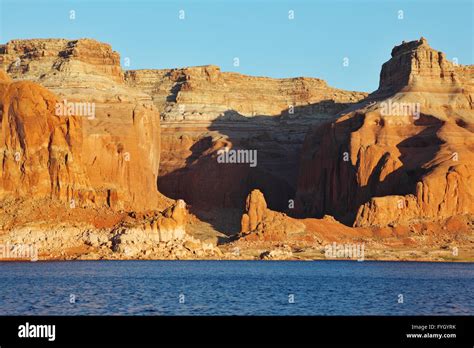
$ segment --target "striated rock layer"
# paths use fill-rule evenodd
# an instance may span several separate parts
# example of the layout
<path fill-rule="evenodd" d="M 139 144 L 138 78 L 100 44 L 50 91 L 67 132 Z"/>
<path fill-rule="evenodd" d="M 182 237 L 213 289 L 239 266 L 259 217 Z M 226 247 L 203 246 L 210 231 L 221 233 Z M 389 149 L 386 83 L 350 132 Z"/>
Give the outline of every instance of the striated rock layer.
<path fill-rule="evenodd" d="M 279 116 L 286 113 L 289 118 L 300 118 L 304 116 L 311 118 L 317 118 L 317 112 L 333 111 L 335 103 L 353 103 L 364 97 L 364 93 L 346 91 L 330 87 L 322 79 L 301 77 L 280 79 L 250 76 L 229 72 L 222 72 L 218 66 L 204 66 L 178 69 L 160 70 L 147 70 L 127 71 L 125 77 L 127 84 L 137 88 L 153 96 L 154 101 L 163 111 L 163 120 L 168 121 L 194 120 L 199 121 L 211 121 L 219 118 L 240 120 L 240 116 L 246 117 L 263 116 Z M 321 102 L 326 102 L 316 106 L 311 106 Z"/>
<path fill-rule="evenodd" d="M 62 39 L 30 39 L 28 40 L 12 40 L 4 45 L 0 45 L 1 61 L 4 69 L 15 79 L 39 80 L 46 86 L 50 88 L 85 88 L 84 83 L 89 81 L 91 89 L 109 85 L 111 80 L 118 83 L 123 82 L 124 75 L 120 66 L 120 55 L 112 49 L 110 45 L 89 39 L 70 40 Z M 61 80 L 66 84 L 62 86 L 58 85 Z"/>
<path fill-rule="evenodd" d="M 95 103 L 95 118 L 82 123 L 86 133 L 93 135 L 84 139 L 84 146 L 92 151 L 84 151 L 84 157 L 90 176 L 111 177 L 118 173 L 123 186 L 128 183 L 129 195 L 140 208 L 151 203 L 147 197 L 158 174 L 159 146 L 159 125 L 152 108 L 161 114 L 162 123 L 161 142 L 160 191 L 173 198 L 183 198 L 193 206 L 203 208 L 239 207 L 251 188 L 265 187 L 271 207 L 285 209 L 295 193 L 299 154 L 308 125 L 331 119 L 341 110 L 365 97 L 366 93 L 344 91 L 330 87 L 322 80 L 313 78 L 276 79 L 223 72 L 216 65 L 177 69 L 121 71 L 119 54 L 108 45 L 92 40 L 36 39 L 32 40 L 13 40 L 0 47 L 0 65 L 16 80 L 28 79 L 39 83 L 56 93 L 61 100 Z M 258 150 L 258 165 L 252 168 L 247 165 L 217 164 L 217 151 L 224 146 L 240 149 Z M 95 154 L 104 152 L 119 153 L 115 161 L 109 156 L 104 161 Z M 139 197 L 141 192 L 145 192 L 143 200 Z M 151 172 L 155 177 L 143 176 Z M 125 154 L 128 162 L 122 161 Z"/>
<path fill-rule="evenodd" d="M 317 124 L 332 119 L 341 110 L 365 97 L 365 93 L 344 91 L 330 87 L 322 80 L 313 78 L 300 78 L 278 79 L 248 76 L 236 73 L 223 72 L 215 65 L 188 68 L 164 70 L 142 70 L 126 72 L 125 79 L 127 84 L 151 95 L 162 116 L 162 155 L 160 171 L 160 191 L 172 197 L 181 197 L 197 208 L 240 208 L 247 192 L 254 188 L 265 188 L 270 205 L 275 209 L 284 210 L 288 208 L 288 201 L 294 198 L 298 168 L 299 154 L 308 125 Z M 258 160 L 256 167 L 251 167 L 247 164 L 217 164 L 217 152 L 225 146 L 235 149 L 257 150 Z"/>
<path fill-rule="evenodd" d="M 295 258 L 309 248 L 318 253 L 324 242 L 367 242 L 372 250 L 426 245 L 445 250 L 457 245 L 469 245 L 472 232 L 473 197 L 473 66 L 461 66 L 448 61 L 443 53 L 433 50 L 423 38 L 394 47 L 391 59 L 382 66 L 379 89 L 370 95 L 331 88 L 323 80 L 308 78 L 274 79 L 222 72 L 214 66 L 159 70 L 121 71 L 120 57 L 109 45 L 87 39 L 14 40 L 0 46 L 0 69 L 0 242 L 5 243 L 38 243 L 44 258 L 84 257 L 95 258 L 201 258 L 224 257 L 214 243 L 219 237 L 227 241 L 239 237 L 228 247 L 247 248 L 256 254 L 244 256 L 268 259 Z M 219 159 L 222 151 L 255 151 L 255 163 L 224 163 Z M 175 202 L 158 193 L 158 187 L 163 194 L 189 202 L 192 215 L 182 200 Z M 294 198 L 297 212 L 306 219 L 295 219 L 282 212 L 293 215 Z M 216 231 L 232 234 L 230 230 L 239 229 L 237 236 L 227 236 Z M 189 230 L 203 238 L 195 239 Z M 244 215 L 240 210 L 245 201 Z"/>
<path fill-rule="evenodd" d="M 113 252 L 130 257 L 150 256 L 169 258 L 180 257 L 166 254 L 168 247 L 142 255 L 146 248 L 170 242 L 181 244 L 191 237 L 184 232 L 187 223 L 185 202 L 181 201 L 170 207 L 173 202 L 159 193 L 157 187 L 160 152 L 160 124 L 159 115 L 149 96 L 128 87 L 124 84 L 119 55 L 107 45 L 90 40 L 14 40 L 0 48 L 3 65 L 14 80 L 2 71 L 0 75 L 0 164 L 0 205 L 17 211 L 10 220 L 7 215 L 0 217 L 0 233 L 3 243 L 33 243 L 44 257 L 57 257 L 58 250 L 68 250 L 69 256 L 88 246 L 95 252 L 100 248 L 102 257 L 114 257 Z M 144 223 L 134 214 L 130 221 L 123 211 L 153 211 L 154 218 Z M 133 247 L 121 248 L 129 235 L 140 236 Z M 86 222 L 93 217 L 101 227 L 92 227 Z M 103 243 L 91 243 L 89 236 L 96 235 Z M 49 207 L 46 214 L 40 213 L 40 206 Z M 104 214 L 96 217 L 97 210 Z M 82 218 L 75 222 L 75 216 Z"/>
<path fill-rule="evenodd" d="M 473 83 L 474 65 L 464 66 L 448 60 L 443 52 L 432 49 L 429 45 L 426 39 L 422 37 L 420 40 L 406 42 L 394 47 L 391 53 L 391 59 L 383 64 L 380 76 L 380 83 L 377 93 L 390 93 L 402 91 L 439 92 L 445 93 L 449 92 L 453 94 L 463 93 L 463 88 L 473 88 Z"/>
<path fill-rule="evenodd" d="M 64 124 L 62 133 L 67 139 L 66 143 L 75 156 L 68 155 L 63 149 L 62 168 L 69 168 L 71 160 L 80 161 L 89 184 L 96 192 L 88 199 L 99 203 L 106 202 L 109 206 L 120 209 L 150 209 L 162 206 L 157 188 L 160 153 L 160 125 L 159 114 L 152 102 L 151 97 L 124 85 L 124 75 L 120 66 L 120 55 L 113 51 L 109 45 L 86 39 L 74 40 L 54 39 L 36 40 L 13 40 L 0 47 L 0 64 L 15 81 L 24 80 L 32 80 L 54 92 L 58 98 L 53 98 L 50 92 L 47 98 L 42 98 L 40 93 L 32 93 L 31 98 L 36 101 L 31 104 L 48 105 L 41 110 L 44 124 L 50 123 L 51 132 L 57 132 L 60 123 Z M 64 197 L 74 195 L 67 192 L 68 184 L 60 174 L 55 176 L 57 195 Z M 35 110 L 19 110 L 32 119 L 36 118 Z M 44 148 L 48 141 L 48 137 L 43 137 L 38 145 Z M 25 90 L 34 84 L 17 84 L 11 86 L 21 86 Z M 37 130 L 32 132 L 41 132 L 45 127 L 37 124 Z M 12 117 L 22 118 L 27 116 L 15 115 L 12 108 Z M 58 103 L 64 105 L 62 110 L 55 107 Z M 71 107 L 73 112 L 64 114 Z M 48 157 L 41 157 L 46 161 Z M 13 101 L 6 100 L 7 104 Z"/>
<path fill-rule="evenodd" d="M 429 47 L 424 38 L 417 41 L 408 42 L 394 48 L 391 59 L 383 65 L 379 90 L 372 94 L 367 102 L 347 111 L 335 121 L 316 128 L 307 135 L 302 155 L 297 196 L 299 209 L 306 216 L 320 217 L 325 214 L 330 214 L 345 222 L 357 226 L 385 225 L 403 223 L 421 219 L 445 219 L 451 216 L 474 213 L 474 136 L 474 113 L 472 79 L 473 66 L 456 66 L 445 58 L 444 54 Z"/>
<path fill-rule="evenodd" d="M 137 107 L 132 115 L 132 130 L 128 135 L 134 135 L 133 139 L 124 139 L 121 148 L 115 148 L 113 140 L 106 142 L 110 135 L 100 138 L 88 133 L 83 125 L 87 119 L 75 115 L 69 116 L 57 115 L 58 98 L 44 87 L 28 81 L 14 82 L 2 71 L 0 77 L 0 201 L 15 198 L 20 200 L 30 198 L 39 200 L 47 198 L 65 203 L 62 207 L 73 210 L 82 207 L 106 207 L 111 209 L 146 210 L 156 209 L 171 202 L 158 192 L 156 182 L 157 169 L 153 172 L 152 168 L 158 166 L 159 153 L 159 128 L 149 129 L 150 125 L 156 125 L 158 114 Z M 163 217 L 153 222 L 153 228 L 163 234 L 183 235 L 186 222 L 185 216 L 180 211 L 185 210 L 185 201 L 179 201 L 177 207 L 163 211 Z M 131 163 L 144 165 L 131 171 L 126 158 L 121 158 L 126 141 L 135 144 L 134 151 L 127 156 L 139 155 L 138 160 Z M 87 161 L 91 156 L 95 157 L 91 164 Z M 158 134 L 152 134 L 155 129 Z"/>

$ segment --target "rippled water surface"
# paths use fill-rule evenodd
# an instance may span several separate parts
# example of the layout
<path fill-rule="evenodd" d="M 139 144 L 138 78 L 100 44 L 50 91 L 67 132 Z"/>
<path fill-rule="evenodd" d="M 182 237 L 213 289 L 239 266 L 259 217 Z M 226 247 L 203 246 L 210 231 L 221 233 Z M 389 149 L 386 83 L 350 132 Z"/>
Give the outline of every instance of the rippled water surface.
<path fill-rule="evenodd" d="M 474 315 L 474 264 L 458 263 L 372 262 L 328 261 L 300 262 L 240 261 L 78 261 L 68 262 L 0 263 L 0 315 L 241 315 Z"/>

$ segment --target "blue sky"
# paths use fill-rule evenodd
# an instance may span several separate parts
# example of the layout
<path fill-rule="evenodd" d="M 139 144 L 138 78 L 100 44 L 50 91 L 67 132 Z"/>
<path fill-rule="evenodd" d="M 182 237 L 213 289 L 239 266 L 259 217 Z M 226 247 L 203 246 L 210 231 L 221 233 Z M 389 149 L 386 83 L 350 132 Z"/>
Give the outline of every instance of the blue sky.
<path fill-rule="evenodd" d="M 0 44 L 12 39 L 31 38 L 64 38 L 73 39 L 87 37 L 110 43 L 121 55 L 123 65 L 125 56 L 130 59 L 130 69 L 167 68 L 211 64 L 220 66 L 223 71 L 233 71 L 251 75 L 277 77 L 305 76 L 323 78 L 331 85 L 340 88 L 370 92 L 377 89 L 381 64 L 390 58 L 390 52 L 394 45 L 425 36 L 432 47 L 444 51 L 449 59 L 456 57 L 460 64 L 473 64 L 473 0 L 467 0 L 385 0 L 358 1 L 354 0 L 272 0 L 250 0 L 105 1 L 0 0 Z M 184 10 L 185 20 L 179 20 L 179 10 Z M 75 10 L 76 19 L 70 20 L 70 10 Z M 239 57 L 240 66 L 234 66 L 234 57 Z M 349 58 L 349 66 L 343 67 L 344 57 Z M 288 19 L 290 9 L 294 11 L 294 19 Z M 399 10 L 403 10 L 403 19 L 399 19 Z"/>

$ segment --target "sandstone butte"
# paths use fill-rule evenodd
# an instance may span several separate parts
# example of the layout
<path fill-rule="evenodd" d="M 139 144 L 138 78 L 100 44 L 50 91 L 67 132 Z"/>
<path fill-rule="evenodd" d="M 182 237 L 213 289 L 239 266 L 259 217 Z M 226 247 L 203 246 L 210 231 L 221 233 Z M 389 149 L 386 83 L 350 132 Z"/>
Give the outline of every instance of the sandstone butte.
<path fill-rule="evenodd" d="M 0 240 L 4 243 L 36 243 L 43 258 L 321 258 L 326 243 L 365 243 L 369 259 L 469 260 L 473 258 L 473 121 L 473 66 L 455 65 L 423 38 L 394 47 L 391 58 L 382 66 L 379 89 L 371 94 L 337 89 L 316 78 L 275 79 L 223 72 L 216 66 L 153 70 L 121 70 L 119 54 L 106 44 L 88 39 L 73 40 L 57 39 L 13 40 L 0 47 L 1 161 L 0 174 Z M 215 160 L 222 148 L 258 150 L 258 167 L 252 168 L 247 164 L 221 164 Z M 95 117 L 55 115 L 55 104 L 63 102 L 94 103 Z M 400 115 L 398 105 L 411 112 Z"/>

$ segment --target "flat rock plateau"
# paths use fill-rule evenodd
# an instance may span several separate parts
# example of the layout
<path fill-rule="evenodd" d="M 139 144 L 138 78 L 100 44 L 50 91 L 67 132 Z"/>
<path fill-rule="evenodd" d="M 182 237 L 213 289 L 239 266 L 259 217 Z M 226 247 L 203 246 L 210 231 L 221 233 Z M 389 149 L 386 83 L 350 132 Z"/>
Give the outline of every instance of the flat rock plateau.
<path fill-rule="evenodd" d="M 120 56 L 110 45 L 89 39 L 47 39 L 13 40 L 0 46 L 0 249 L 5 260 L 28 259 L 33 246 L 39 260 L 90 259 L 262 259 L 269 260 L 358 259 L 440 261 L 474 261 L 474 66 L 451 63 L 444 53 L 431 48 L 425 38 L 395 45 L 390 58 L 381 68 L 379 88 L 371 94 L 334 88 L 321 79 L 304 77 L 277 79 L 224 72 L 214 65 L 158 70 L 122 70 Z M 221 160 L 227 154 L 241 154 L 244 161 Z M 248 160 L 255 154 L 254 163 Z"/>

